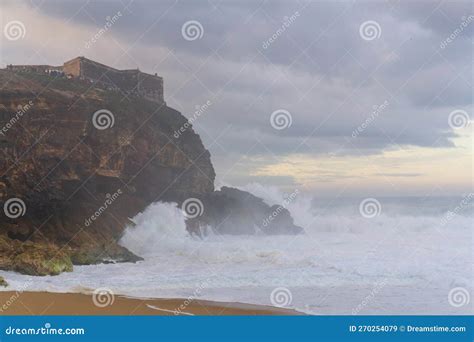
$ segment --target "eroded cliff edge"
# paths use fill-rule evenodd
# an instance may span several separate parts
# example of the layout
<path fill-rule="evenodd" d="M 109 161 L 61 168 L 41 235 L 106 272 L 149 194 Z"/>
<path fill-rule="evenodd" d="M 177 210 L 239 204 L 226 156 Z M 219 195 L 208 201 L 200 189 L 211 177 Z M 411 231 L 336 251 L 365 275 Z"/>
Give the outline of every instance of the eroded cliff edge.
<path fill-rule="evenodd" d="M 204 147 L 199 136 L 190 127 L 176 140 L 172 134 L 187 122 L 186 118 L 174 109 L 136 97 L 95 88 L 84 82 L 33 74 L 20 74 L 0 70 L 0 124 L 2 131 L 0 135 L 0 200 L 3 210 L 8 199 L 19 199 L 24 202 L 25 210 L 16 201 L 10 202 L 10 213 L 2 213 L 0 223 L 0 268 L 35 274 L 54 274 L 72 269 L 71 261 L 76 264 L 88 264 L 110 260 L 121 261 L 134 261 L 140 259 L 116 243 L 132 217 L 154 201 L 174 201 L 180 203 L 183 199 L 213 193 L 215 175 L 209 153 Z M 113 126 L 105 129 L 94 124 L 93 114 L 102 108 L 113 114 Z"/>
<path fill-rule="evenodd" d="M 97 88 L 85 81 L 31 73 L 18 73 L 0 70 L 0 143 L 0 203 L 3 210 L 0 220 L 0 269 L 35 275 L 57 274 L 72 270 L 73 264 L 91 264 L 105 262 L 134 262 L 142 259 L 116 243 L 131 223 L 130 219 L 151 203 L 157 201 L 183 203 L 186 199 L 197 198 L 205 205 L 202 215 L 187 221 L 188 231 L 198 235 L 204 225 L 220 234 L 293 234 L 302 232 L 284 207 L 267 205 L 260 199 L 246 192 L 230 188 L 214 191 L 215 173 L 207 150 L 184 116 L 172 108 L 129 94 Z M 179 139 L 173 135 L 180 130 Z"/>

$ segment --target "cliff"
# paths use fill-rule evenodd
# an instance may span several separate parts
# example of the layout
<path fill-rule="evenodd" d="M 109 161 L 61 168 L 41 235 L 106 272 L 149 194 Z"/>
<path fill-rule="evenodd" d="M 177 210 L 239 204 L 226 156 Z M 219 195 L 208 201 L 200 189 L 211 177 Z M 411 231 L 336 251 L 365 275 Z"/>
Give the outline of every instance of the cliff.
<path fill-rule="evenodd" d="M 177 140 L 172 134 L 187 122 L 186 118 L 174 109 L 136 97 L 126 98 L 121 94 L 94 88 L 85 82 L 29 73 L 21 74 L 0 70 L 0 131 L 0 202 L 4 211 L 0 220 L 0 268 L 35 274 L 58 273 L 72 268 L 69 259 L 77 265 L 108 261 L 135 261 L 141 259 L 116 243 L 130 219 L 153 201 L 174 201 L 179 203 L 186 198 L 212 193 L 215 175 L 209 153 L 204 147 L 199 136 L 191 129 L 187 129 Z M 113 115 L 106 114 L 94 117 L 94 113 L 104 108 Z"/>
<path fill-rule="evenodd" d="M 0 218 L 0 269 L 11 270 L 34 275 L 56 274 L 72 270 L 74 264 L 91 264 L 105 262 L 134 262 L 142 259 L 116 243 L 126 227 L 132 223 L 129 219 L 155 201 L 175 202 L 182 206 L 189 199 L 198 199 L 203 206 L 201 214 L 187 220 L 188 231 L 199 235 L 204 226 L 223 234 L 293 234 L 303 232 L 302 228 L 295 226 L 289 212 L 280 206 L 269 206 L 260 199 L 246 192 L 230 188 L 214 191 L 215 174 L 208 152 L 203 145 L 200 138 L 187 124 L 187 119 L 177 111 L 162 104 L 96 87 L 85 81 L 34 73 L 18 73 L 0 70 L 0 143 L 0 204 L 4 211 Z M 182 132 L 178 138 L 172 135 L 177 131 Z"/>

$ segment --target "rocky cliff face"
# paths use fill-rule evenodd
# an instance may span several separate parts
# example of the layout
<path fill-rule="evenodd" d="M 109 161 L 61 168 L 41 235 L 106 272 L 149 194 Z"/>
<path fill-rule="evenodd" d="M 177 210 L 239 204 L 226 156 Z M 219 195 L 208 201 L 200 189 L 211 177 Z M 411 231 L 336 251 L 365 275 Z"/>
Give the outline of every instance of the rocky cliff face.
<path fill-rule="evenodd" d="M 214 191 L 215 174 L 210 158 L 199 137 L 187 123 L 186 118 L 172 108 L 139 98 L 97 88 L 82 81 L 28 73 L 21 74 L 0 70 L 0 152 L 0 204 L 3 212 L 0 216 L 0 269 L 11 270 L 34 275 L 56 274 L 72 270 L 73 264 L 90 264 L 104 262 L 133 262 L 141 259 L 117 243 L 126 227 L 133 223 L 129 220 L 152 202 L 161 201 L 183 203 L 186 199 L 199 198 L 205 209 L 203 215 L 187 220 L 188 231 L 198 234 L 205 225 L 222 234 L 293 234 L 302 232 L 302 228 L 295 226 L 289 212 L 280 206 L 269 206 L 260 199 L 246 192 L 230 188 Z"/>
<path fill-rule="evenodd" d="M 153 201 L 180 201 L 191 196 L 198 197 L 212 192 L 215 174 L 210 158 L 199 137 L 191 128 L 186 129 L 177 140 L 172 134 L 187 122 L 181 114 L 171 108 L 135 97 L 127 98 L 121 94 L 104 91 L 75 80 L 57 79 L 44 75 L 22 74 L 0 71 L 0 83 L 4 86 L 0 91 L 0 203 L 4 211 L 0 220 L 0 268 L 20 271 L 33 274 L 57 273 L 71 268 L 68 264 L 67 255 L 75 264 L 87 264 L 109 260 L 134 261 L 140 259 L 116 243 L 131 218 Z M 34 264 L 35 257 L 45 260 L 45 265 L 22 267 L 27 262 Z M 20 249 L 18 242 L 30 242 Z"/>

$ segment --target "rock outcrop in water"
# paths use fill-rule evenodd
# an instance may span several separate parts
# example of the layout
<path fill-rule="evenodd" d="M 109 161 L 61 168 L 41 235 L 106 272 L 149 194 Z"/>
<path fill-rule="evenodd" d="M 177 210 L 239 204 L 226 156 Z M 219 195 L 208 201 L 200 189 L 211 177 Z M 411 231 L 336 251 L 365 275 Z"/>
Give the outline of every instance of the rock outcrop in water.
<path fill-rule="evenodd" d="M 287 210 L 269 206 L 256 197 L 238 190 L 227 188 L 214 192 L 214 172 L 209 153 L 204 147 L 199 136 L 187 124 L 186 118 L 172 108 L 137 97 L 128 97 L 93 86 L 89 83 L 33 73 L 21 74 L 0 69 L 0 198 L 0 203 L 4 211 L 0 219 L 0 269 L 11 270 L 34 275 L 56 274 L 72 270 L 72 264 L 91 264 L 105 262 L 134 262 L 142 259 L 117 243 L 130 219 L 152 202 L 161 201 L 182 203 L 189 197 L 202 198 L 207 214 L 187 222 L 189 230 L 196 232 L 199 226 L 211 225 L 220 233 L 256 233 L 255 225 L 266 234 L 302 232 L 301 228 L 295 226 Z M 278 215 L 269 226 L 262 227 L 264 217 L 276 211 Z M 182 132 L 178 139 L 172 135 L 175 131 Z M 243 232 L 239 227 L 246 227 Z"/>
<path fill-rule="evenodd" d="M 228 187 L 222 187 L 221 190 L 215 191 L 203 197 L 202 202 L 203 203 L 202 214 L 196 218 L 188 220 L 188 231 L 199 233 L 203 227 L 211 227 L 216 233 L 225 234 L 258 234 L 265 235 L 288 234 L 298 234 L 303 232 L 303 228 L 295 225 L 289 211 L 282 205 L 277 205 L 269 206 L 261 199 L 245 191 Z"/>

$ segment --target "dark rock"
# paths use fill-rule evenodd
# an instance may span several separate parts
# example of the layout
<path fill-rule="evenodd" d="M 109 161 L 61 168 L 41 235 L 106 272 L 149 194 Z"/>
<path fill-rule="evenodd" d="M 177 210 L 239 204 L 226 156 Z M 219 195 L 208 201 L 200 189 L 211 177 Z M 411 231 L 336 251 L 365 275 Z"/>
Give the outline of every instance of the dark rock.
<path fill-rule="evenodd" d="M 112 243 L 108 244 L 98 246 L 94 245 L 87 246 L 83 246 L 79 249 L 74 250 L 71 254 L 71 259 L 73 264 L 80 265 L 86 265 L 102 263 L 131 262 L 135 263 L 144 259 L 138 256 L 137 256 L 125 248 L 119 245 Z"/>
<path fill-rule="evenodd" d="M 5 236 L 0 236 L 0 268 L 6 270 L 10 270 L 25 274 L 42 276 L 45 275 L 56 275 L 62 272 L 68 272 L 72 271 L 72 265 L 67 248 L 61 249 L 53 244 L 38 242 L 34 243 L 30 241 L 25 242 L 21 242 L 17 240 L 12 240 Z"/>
<path fill-rule="evenodd" d="M 0 131 L 0 233 L 10 240 L 22 253 L 15 252 L 15 259 L 0 253 L 0 269 L 12 269 L 31 274 L 54 274 L 71 269 L 70 261 L 79 264 L 118 261 L 136 261 L 142 259 L 117 244 L 131 218 L 154 201 L 181 201 L 188 197 L 205 195 L 213 191 L 214 170 L 210 160 L 210 155 L 193 129 L 188 126 L 177 138 L 173 136 L 188 120 L 174 109 L 136 97 L 125 98 L 118 93 L 105 91 L 82 82 L 31 73 L 18 74 L 0 69 Z M 93 114 L 100 109 L 108 109 L 114 116 L 114 125 L 100 131 L 93 123 Z M 10 218 L 3 214 L 4 203 L 13 198 L 22 199 L 26 209 L 18 217 Z M 44 264 L 57 251 L 62 251 L 48 264 Z M 16 242 L 25 242 L 25 246 Z"/>
<path fill-rule="evenodd" d="M 289 211 L 281 205 L 268 206 L 262 199 L 255 196 L 248 192 L 233 188 L 227 187 L 221 189 L 201 198 L 204 209 L 202 215 L 187 221 L 188 230 L 199 235 L 202 227 L 209 226 L 216 232 L 222 234 L 262 234 L 266 235 L 285 234 L 298 234 L 304 232 L 303 228 L 295 225 Z"/>

